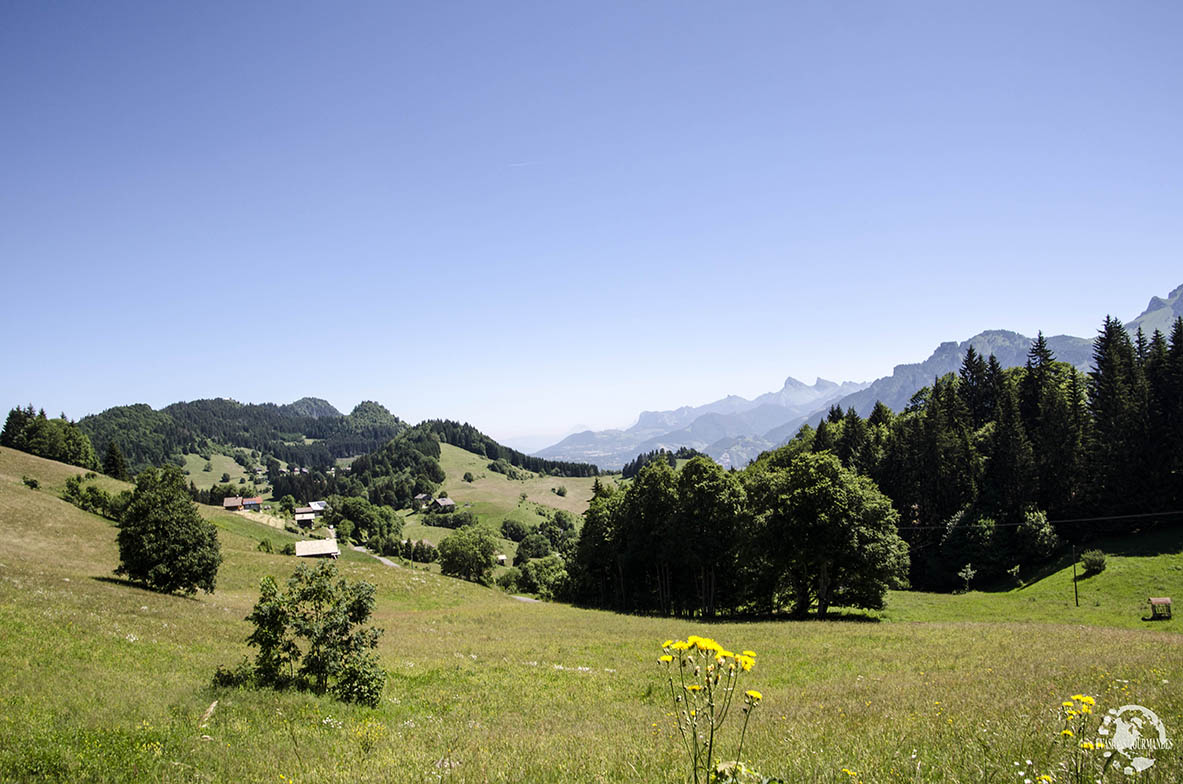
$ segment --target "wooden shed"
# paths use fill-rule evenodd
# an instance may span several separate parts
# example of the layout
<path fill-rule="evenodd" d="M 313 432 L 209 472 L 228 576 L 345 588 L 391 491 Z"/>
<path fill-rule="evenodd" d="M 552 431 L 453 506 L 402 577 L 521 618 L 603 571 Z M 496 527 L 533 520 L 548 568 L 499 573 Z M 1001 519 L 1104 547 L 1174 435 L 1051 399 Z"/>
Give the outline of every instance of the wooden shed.
<path fill-rule="evenodd" d="M 1172 603 L 1170 597 L 1150 597 L 1149 602 L 1151 609 L 1151 620 L 1166 620 L 1172 618 L 1172 612 L 1171 607 Z"/>

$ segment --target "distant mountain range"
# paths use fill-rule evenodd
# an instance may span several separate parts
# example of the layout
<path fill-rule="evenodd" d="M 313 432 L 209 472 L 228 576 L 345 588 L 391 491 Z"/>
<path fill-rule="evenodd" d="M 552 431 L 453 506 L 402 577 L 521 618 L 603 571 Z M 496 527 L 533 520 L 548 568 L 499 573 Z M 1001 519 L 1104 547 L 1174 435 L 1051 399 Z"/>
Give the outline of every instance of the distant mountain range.
<path fill-rule="evenodd" d="M 1005 368 L 1023 365 L 1033 339 L 1007 330 L 987 330 L 961 342 L 942 342 L 929 358 L 919 363 L 897 365 L 889 375 L 869 383 L 846 382 L 839 384 L 819 378 L 812 387 L 789 377 L 781 390 L 760 395 L 751 401 L 734 395 L 697 407 L 686 406 L 668 411 L 643 411 L 634 425 L 625 430 L 586 431 L 574 434 L 534 454 L 548 459 L 592 463 L 603 469 L 616 470 L 639 454 L 660 448 L 672 450 L 685 445 L 706 453 L 726 467 L 743 467 L 760 453 L 786 442 L 806 423 L 817 423 L 835 403 L 845 409 L 852 407 L 865 417 L 879 400 L 898 412 L 917 391 L 948 372 L 957 372 L 970 345 L 985 357 L 993 353 Z M 1183 315 L 1183 284 L 1171 292 L 1166 299 L 1152 297 L 1145 311 L 1125 326 L 1132 334 L 1140 327 L 1148 337 L 1156 328 L 1168 336 L 1174 320 Z M 1046 338 L 1056 358 L 1087 372 L 1092 358 L 1092 339 L 1062 335 Z"/>

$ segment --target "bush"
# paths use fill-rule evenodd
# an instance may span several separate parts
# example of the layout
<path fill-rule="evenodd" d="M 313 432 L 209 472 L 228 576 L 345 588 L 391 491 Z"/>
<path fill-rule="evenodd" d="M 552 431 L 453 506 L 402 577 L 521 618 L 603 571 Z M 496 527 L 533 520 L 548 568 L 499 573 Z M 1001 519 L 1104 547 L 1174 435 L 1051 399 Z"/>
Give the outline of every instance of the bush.
<path fill-rule="evenodd" d="M 468 483 L 472 483 L 475 478 L 471 472 L 465 472 L 463 476 L 463 481 Z"/>
<path fill-rule="evenodd" d="M 468 526 L 455 531 L 440 542 L 438 552 L 442 573 L 483 584 L 488 585 L 495 565 L 496 540 L 488 530 L 480 526 Z"/>
<path fill-rule="evenodd" d="M 526 525 L 518 521 L 510 519 L 507 519 L 502 522 L 500 530 L 502 537 L 511 541 L 520 543 L 531 531 Z"/>
<path fill-rule="evenodd" d="M 28 487 L 33 490 L 39 490 L 39 482 L 37 479 L 28 477 L 26 476 L 22 476 L 22 482 Z"/>
<path fill-rule="evenodd" d="M 1102 551 L 1095 549 L 1085 551 L 1081 555 L 1081 560 L 1086 574 L 1096 574 L 1102 572 L 1106 567 L 1106 556 Z"/>
<path fill-rule="evenodd" d="M 295 556 L 295 547 L 293 542 L 286 542 L 280 549 L 280 554 L 284 555 Z"/>
<path fill-rule="evenodd" d="M 257 548 L 258 551 L 270 554 L 274 552 L 274 546 L 270 539 L 265 538 L 259 541 Z"/>
<path fill-rule="evenodd" d="M 173 465 L 160 469 L 147 469 L 140 474 L 120 524 L 117 539 L 120 561 L 115 573 L 162 592 L 192 594 L 198 589 L 213 593 L 217 571 L 222 559 L 215 527 L 202 519 L 190 497 L 181 471 Z"/>
<path fill-rule="evenodd" d="M 387 676 L 378 664 L 374 649 L 383 630 L 365 626 L 375 605 L 375 586 L 366 582 L 352 582 L 339 577 L 335 563 L 323 562 L 313 569 L 302 563 L 288 581 L 286 591 L 281 592 L 273 577 L 267 576 L 260 583 L 260 598 L 247 618 L 256 627 L 246 642 L 259 649 L 251 677 L 260 685 L 281 688 L 292 686 L 319 694 L 330 693 L 340 700 L 371 706 L 378 704 Z"/>
<path fill-rule="evenodd" d="M 559 486 L 554 492 L 561 497 L 565 497 L 567 494 L 567 488 L 564 486 Z"/>
<path fill-rule="evenodd" d="M 496 578 L 495 583 L 501 589 L 509 593 L 515 593 L 519 591 L 519 586 L 522 573 L 517 567 L 511 567 Z"/>
<path fill-rule="evenodd" d="M 521 566 L 533 558 L 539 558 L 547 556 L 551 551 L 550 541 L 543 535 L 539 533 L 532 533 L 526 537 L 519 543 L 513 563 L 514 566 Z"/>
<path fill-rule="evenodd" d="M 561 590 L 567 579 L 567 574 L 563 561 L 556 555 L 552 554 L 541 558 L 529 561 L 522 566 L 518 583 L 521 589 L 527 592 L 536 594 L 543 599 L 553 599 Z"/>

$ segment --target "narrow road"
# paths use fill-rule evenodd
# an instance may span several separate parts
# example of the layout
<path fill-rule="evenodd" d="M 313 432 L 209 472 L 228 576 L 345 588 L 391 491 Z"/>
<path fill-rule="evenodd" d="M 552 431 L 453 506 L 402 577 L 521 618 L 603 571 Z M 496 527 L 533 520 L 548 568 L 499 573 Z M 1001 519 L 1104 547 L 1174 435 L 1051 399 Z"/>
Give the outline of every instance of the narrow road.
<path fill-rule="evenodd" d="M 369 554 L 380 562 L 390 567 L 401 569 L 401 565 L 385 557 L 371 553 L 364 546 L 354 545 L 349 546 L 355 551 Z"/>

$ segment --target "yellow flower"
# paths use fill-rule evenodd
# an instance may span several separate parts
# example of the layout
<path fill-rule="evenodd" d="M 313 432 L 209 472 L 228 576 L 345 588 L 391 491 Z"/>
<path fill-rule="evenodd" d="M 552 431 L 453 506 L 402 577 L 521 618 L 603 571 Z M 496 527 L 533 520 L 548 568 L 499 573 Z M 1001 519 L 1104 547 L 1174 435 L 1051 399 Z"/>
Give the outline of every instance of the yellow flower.
<path fill-rule="evenodd" d="M 686 691 L 695 692 L 699 691 L 702 689 L 701 685 L 696 684 L 685 686 Z"/>
<path fill-rule="evenodd" d="M 672 650 L 680 651 L 684 651 L 688 650 L 691 646 L 689 642 L 685 641 L 676 641 L 670 646 Z"/>
<path fill-rule="evenodd" d="M 1063 707 L 1068 708 L 1072 708 L 1075 704 L 1071 701 L 1065 701 L 1061 703 Z"/>
<path fill-rule="evenodd" d="M 661 647 L 664 649 L 664 648 L 668 648 L 672 646 L 674 642 L 675 641 L 671 639 L 664 642 Z"/>
<path fill-rule="evenodd" d="M 758 702 L 758 701 L 762 700 L 762 693 L 758 691 L 754 690 L 748 690 L 744 693 L 754 701 Z"/>
<path fill-rule="evenodd" d="M 746 655 L 742 655 L 736 658 L 737 663 L 741 666 L 744 671 L 750 671 L 755 662 L 754 659 Z"/>
<path fill-rule="evenodd" d="M 745 650 L 742 652 L 744 656 L 748 656 L 749 657 L 754 658 L 758 655 L 753 651 L 749 650 Z"/>
<path fill-rule="evenodd" d="M 1080 742 L 1080 748 L 1090 750 L 1094 748 L 1094 744 L 1088 741 Z"/>
<path fill-rule="evenodd" d="M 1070 729 L 1063 729 L 1060 734 L 1067 737 L 1074 737 L 1074 732 Z"/>
<path fill-rule="evenodd" d="M 672 662 L 672 656 L 668 655 L 663 655 L 659 658 L 659 662 L 668 663 Z"/>
<path fill-rule="evenodd" d="M 1096 702 L 1094 697 L 1088 696 L 1082 696 L 1078 699 L 1083 703 L 1090 706 L 1095 706 Z"/>

